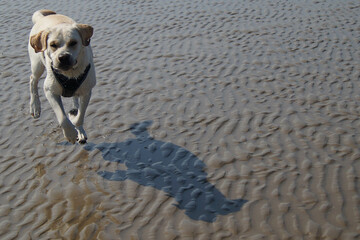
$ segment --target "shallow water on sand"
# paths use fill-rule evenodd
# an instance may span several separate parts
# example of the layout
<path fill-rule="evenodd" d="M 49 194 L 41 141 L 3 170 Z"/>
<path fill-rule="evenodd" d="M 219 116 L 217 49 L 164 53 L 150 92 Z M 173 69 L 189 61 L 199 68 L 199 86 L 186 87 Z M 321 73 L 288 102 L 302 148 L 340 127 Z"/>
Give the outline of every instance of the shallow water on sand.
<path fill-rule="evenodd" d="M 269 239 L 357 239 L 360 233 L 359 220 L 360 123 L 359 52 L 360 46 L 359 1 L 312 1 L 174 1 L 78 1 L 75 5 L 62 1 L 49 1 L 45 4 L 14 0 L 0 4 L 0 86 L 1 111 L 0 119 L 0 239 Z M 42 118 L 33 121 L 29 113 L 29 86 L 30 64 L 27 54 L 27 44 L 33 11 L 47 8 L 93 26 L 95 31 L 92 41 L 98 83 L 94 90 L 85 121 L 89 144 L 84 146 L 67 144 L 42 90 L 42 80 L 39 89 L 42 106 Z M 70 101 L 66 98 L 65 106 L 70 111 Z M 143 127 L 135 133 L 133 125 Z"/>

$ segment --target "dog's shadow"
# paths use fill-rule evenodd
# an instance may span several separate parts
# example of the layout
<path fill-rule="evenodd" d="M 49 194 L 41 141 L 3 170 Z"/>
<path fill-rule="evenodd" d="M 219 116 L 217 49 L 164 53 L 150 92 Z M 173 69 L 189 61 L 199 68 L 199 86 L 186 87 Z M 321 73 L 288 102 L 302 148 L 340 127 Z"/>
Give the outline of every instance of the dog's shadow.
<path fill-rule="evenodd" d="M 151 125 L 151 121 L 140 122 L 133 124 L 130 129 L 136 138 L 117 143 L 106 143 L 96 144 L 88 143 L 84 148 L 89 151 L 99 149 L 102 153 L 103 158 L 108 161 L 124 163 L 128 170 L 116 170 L 115 172 L 101 171 L 97 173 L 104 178 L 111 181 L 123 181 L 127 179 L 134 181 L 144 186 L 150 186 L 167 193 L 177 201 L 176 206 L 180 209 L 184 209 L 186 214 L 192 219 L 210 222 L 214 222 L 217 215 L 225 215 L 234 212 L 239 211 L 247 201 L 242 199 L 232 200 L 228 199 L 210 183 L 207 180 L 207 173 L 203 171 L 205 164 L 193 154 L 185 149 L 169 142 L 164 142 L 153 139 L 147 132 L 147 127 Z"/>

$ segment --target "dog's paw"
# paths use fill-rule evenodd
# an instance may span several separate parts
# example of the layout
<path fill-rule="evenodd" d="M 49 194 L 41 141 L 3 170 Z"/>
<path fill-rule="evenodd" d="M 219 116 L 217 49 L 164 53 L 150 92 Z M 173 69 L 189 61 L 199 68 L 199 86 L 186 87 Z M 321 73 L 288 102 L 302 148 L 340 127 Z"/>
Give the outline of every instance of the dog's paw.
<path fill-rule="evenodd" d="M 78 109 L 75 108 L 69 111 L 69 115 L 76 116 L 77 116 L 78 112 Z"/>
<path fill-rule="evenodd" d="M 31 110 L 31 116 L 35 119 L 39 118 L 40 116 L 40 112 L 35 112 L 37 111 L 33 112 Z"/>
<path fill-rule="evenodd" d="M 80 127 L 78 127 L 76 128 L 78 132 L 78 142 L 81 144 L 85 144 L 87 140 L 87 136 L 85 131 L 81 125 Z"/>
<path fill-rule="evenodd" d="M 81 144 L 86 144 L 87 140 L 87 137 L 80 139 L 78 139 L 78 142 Z"/>
<path fill-rule="evenodd" d="M 35 100 L 30 102 L 30 113 L 32 117 L 36 119 L 40 117 L 41 111 L 40 101 L 39 99 L 35 99 Z"/>
<path fill-rule="evenodd" d="M 78 139 L 76 129 L 75 132 L 71 131 L 71 133 L 67 132 L 66 134 L 64 130 L 64 135 L 68 142 L 73 143 L 71 144 L 75 144 Z"/>
<path fill-rule="evenodd" d="M 65 123 L 61 125 L 63 132 L 64 135 L 67 140 L 68 141 L 73 144 L 78 140 L 78 132 L 75 128 L 68 119 Z"/>

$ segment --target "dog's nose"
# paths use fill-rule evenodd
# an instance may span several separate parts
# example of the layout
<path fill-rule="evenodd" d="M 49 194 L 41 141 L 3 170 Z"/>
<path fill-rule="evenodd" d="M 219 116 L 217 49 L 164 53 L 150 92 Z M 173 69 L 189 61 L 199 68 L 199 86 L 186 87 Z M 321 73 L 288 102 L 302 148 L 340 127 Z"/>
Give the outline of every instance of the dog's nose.
<path fill-rule="evenodd" d="M 60 63 L 64 65 L 70 65 L 70 58 L 71 58 L 70 54 L 60 54 L 58 58 Z"/>

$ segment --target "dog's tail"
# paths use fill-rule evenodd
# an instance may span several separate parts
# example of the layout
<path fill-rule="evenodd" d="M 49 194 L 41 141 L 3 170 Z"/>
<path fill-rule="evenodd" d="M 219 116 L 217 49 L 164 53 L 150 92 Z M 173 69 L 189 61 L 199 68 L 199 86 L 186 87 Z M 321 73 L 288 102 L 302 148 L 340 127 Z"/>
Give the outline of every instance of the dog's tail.
<path fill-rule="evenodd" d="M 50 10 L 44 9 L 36 11 L 33 15 L 32 18 L 32 20 L 33 24 L 37 24 L 36 23 L 39 19 L 44 17 L 50 15 L 56 14 L 56 12 Z"/>

